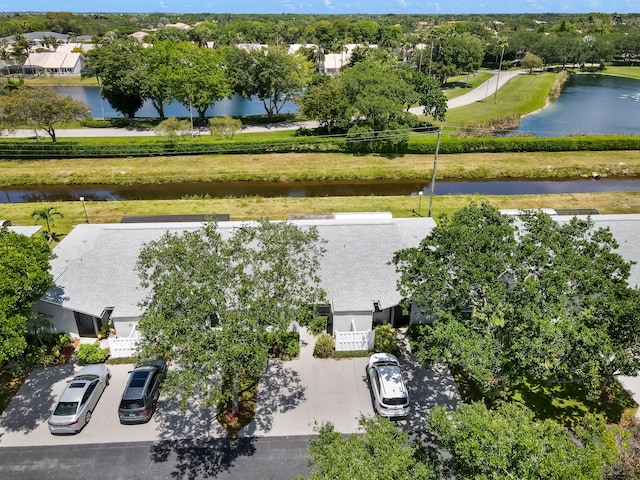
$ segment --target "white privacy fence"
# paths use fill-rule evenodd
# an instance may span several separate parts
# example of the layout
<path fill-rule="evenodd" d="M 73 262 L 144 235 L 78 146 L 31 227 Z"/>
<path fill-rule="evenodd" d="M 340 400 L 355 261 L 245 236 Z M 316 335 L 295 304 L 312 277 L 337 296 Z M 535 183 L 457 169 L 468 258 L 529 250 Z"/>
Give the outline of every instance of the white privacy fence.
<path fill-rule="evenodd" d="M 342 332 L 334 330 L 335 346 L 336 351 L 372 350 L 373 350 L 374 346 L 375 331 L 371 330 L 361 331 L 356 331 L 354 323 L 352 320 L 350 331 Z"/>
<path fill-rule="evenodd" d="M 129 357 L 134 356 L 137 351 L 137 345 L 139 338 L 139 332 L 134 328 L 129 337 L 111 338 L 109 340 L 110 355 L 112 358 Z"/>

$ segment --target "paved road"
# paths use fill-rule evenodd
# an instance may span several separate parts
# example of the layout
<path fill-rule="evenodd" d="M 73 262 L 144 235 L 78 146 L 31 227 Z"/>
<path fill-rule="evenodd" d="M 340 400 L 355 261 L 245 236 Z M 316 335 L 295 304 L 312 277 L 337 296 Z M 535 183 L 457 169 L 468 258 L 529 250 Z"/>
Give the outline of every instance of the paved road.
<path fill-rule="evenodd" d="M 501 72 L 499 76 L 497 71 L 490 71 L 493 75 L 489 80 L 473 90 L 463 95 L 454 98 L 448 101 L 448 108 L 451 109 L 481 101 L 492 96 L 495 92 L 496 86 L 501 87 L 515 76 L 526 72 L 526 70 L 514 70 L 514 71 Z M 155 136 L 153 130 L 129 128 L 98 128 L 92 129 L 80 128 L 78 129 L 56 129 L 56 137 L 61 138 L 73 138 L 89 136 L 94 137 L 150 136 Z M 300 127 L 313 128 L 317 126 L 317 122 L 304 122 L 249 126 L 243 128 L 242 132 L 276 131 L 281 130 L 294 130 Z M 3 135 L 19 138 L 35 137 L 33 130 L 17 130 L 12 133 Z M 410 112 L 418 115 L 423 114 L 424 107 L 411 107 Z M 49 138 L 44 131 L 39 134 L 44 138 Z"/>
<path fill-rule="evenodd" d="M 192 480 L 207 479 L 237 480 L 250 479 L 290 480 L 297 475 L 307 476 L 310 470 L 307 453 L 309 436 L 295 437 L 243 438 L 233 442 L 221 439 L 166 441 L 65 446 L 13 447 L 0 448 L 0 477 L 4 480 L 62 480 L 89 478 L 93 480 L 186 479 Z"/>

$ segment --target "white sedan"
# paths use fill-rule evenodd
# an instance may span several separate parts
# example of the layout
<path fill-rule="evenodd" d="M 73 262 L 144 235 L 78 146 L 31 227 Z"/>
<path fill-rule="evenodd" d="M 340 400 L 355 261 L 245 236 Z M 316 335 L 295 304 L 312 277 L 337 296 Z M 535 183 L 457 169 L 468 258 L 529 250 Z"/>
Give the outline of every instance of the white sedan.
<path fill-rule="evenodd" d="M 52 434 L 75 434 L 81 431 L 84 426 L 89 423 L 93 410 L 109 382 L 111 373 L 105 365 L 91 365 L 83 368 L 69 381 L 48 421 L 49 429 Z"/>

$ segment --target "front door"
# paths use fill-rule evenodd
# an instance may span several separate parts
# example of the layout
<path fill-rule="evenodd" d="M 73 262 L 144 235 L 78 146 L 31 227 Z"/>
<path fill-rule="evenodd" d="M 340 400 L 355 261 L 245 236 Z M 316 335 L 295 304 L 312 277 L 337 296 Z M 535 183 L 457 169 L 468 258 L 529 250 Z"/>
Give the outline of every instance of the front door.
<path fill-rule="evenodd" d="M 95 321 L 95 317 L 85 314 L 78 312 L 74 312 L 79 336 L 82 337 L 97 337 L 96 325 Z"/>

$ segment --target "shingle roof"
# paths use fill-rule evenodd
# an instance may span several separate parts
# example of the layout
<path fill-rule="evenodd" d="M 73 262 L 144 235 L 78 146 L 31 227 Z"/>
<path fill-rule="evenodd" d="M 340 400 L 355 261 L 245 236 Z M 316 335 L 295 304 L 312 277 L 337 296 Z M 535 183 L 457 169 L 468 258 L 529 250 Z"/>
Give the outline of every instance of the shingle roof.
<path fill-rule="evenodd" d="M 52 271 L 57 287 L 44 296 L 42 300 L 60 305 L 68 309 L 96 316 L 101 316 L 105 308 L 114 308 L 112 318 L 138 317 L 142 312 L 138 304 L 145 296 L 134 268 L 138 253 L 144 244 L 159 237 L 167 231 L 178 232 L 200 228 L 202 223 L 149 223 L 145 224 L 84 224 L 76 226 L 54 250 L 56 257 L 52 262 Z M 380 302 L 381 309 L 395 305 L 401 300 L 396 288 L 397 277 L 394 266 L 388 264 L 396 250 L 417 245 L 435 225 L 432 219 L 420 218 L 401 219 L 348 217 L 334 220 L 304 220 L 292 222 L 302 227 L 316 226 L 321 237 L 327 240 L 326 253 L 323 258 L 320 274 L 323 286 L 336 311 L 372 311 L 374 301 Z M 223 234 L 241 226 L 244 222 L 220 222 L 217 227 Z"/>
<path fill-rule="evenodd" d="M 640 286 L 640 216 L 636 214 L 619 214 L 617 215 L 595 215 L 590 217 L 596 228 L 609 228 L 619 246 L 616 251 L 627 261 L 639 262 L 631 266 L 630 277 L 628 281 L 629 285 L 633 287 Z M 572 216 L 554 216 L 552 218 L 561 223 L 566 223 L 571 220 Z M 588 217 L 582 216 L 577 217 L 585 219 Z"/>

